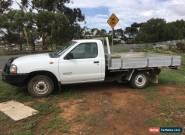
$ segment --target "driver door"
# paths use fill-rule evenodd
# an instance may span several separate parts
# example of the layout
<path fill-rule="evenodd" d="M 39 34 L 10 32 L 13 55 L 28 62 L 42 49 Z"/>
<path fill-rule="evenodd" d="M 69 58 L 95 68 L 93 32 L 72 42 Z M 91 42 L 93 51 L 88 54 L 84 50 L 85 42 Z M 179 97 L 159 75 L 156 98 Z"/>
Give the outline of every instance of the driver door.
<path fill-rule="evenodd" d="M 100 81 L 101 79 L 101 68 L 100 59 L 98 53 L 98 47 L 97 43 L 82 43 L 78 45 L 75 48 L 67 54 L 64 58 L 60 60 L 59 65 L 59 69 L 61 81 L 62 84 L 78 83 L 85 82 L 89 82 Z"/>

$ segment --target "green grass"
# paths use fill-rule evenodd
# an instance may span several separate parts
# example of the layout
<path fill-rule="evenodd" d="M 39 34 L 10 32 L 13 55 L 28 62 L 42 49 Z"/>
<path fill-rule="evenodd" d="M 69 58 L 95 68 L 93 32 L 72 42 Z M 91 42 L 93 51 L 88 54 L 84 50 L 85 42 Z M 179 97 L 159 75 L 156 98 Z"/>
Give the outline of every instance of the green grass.
<path fill-rule="evenodd" d="M 8 118 L 6 115 L 1 112 L 0 113 L 0 123 L 5 122 Z"/>
<path fill-rule="evenodd" d="M 23 120 L 19 121 L 16 122 L 10 119 L 9 117 L 5 116 L 4 116 L 0 113 L 1 120 L 0 123 L 0 134 L 4 133 L 2 134 L 13 135 L 32 135 L 33 133 L 33 129 L 37 124 L 39 121 L 40 117 L 38 115 L 31 117 L 28 118 Z M 3 130 L 1 133 L 1 129 L 9 129 L 7 130 Z"/>
<path fill-rule="evenodd" d="M 23 130 L 25 131 L 20 131 L 16 133 L 13 133 L 13 135 L 33 135 L 31 130 Z"/>
<path fill-rule="evenodd" d="M 39 111 L 40 112 L 36 115 L 20 121 L 16 122 L 13 121 L 2 113 L 0 113 L 0 130 L 3 126 L 5 127 L 8 129 L 10 129 L 5 133 L 8 135 L 33 135 L 33 129 L 40 121 L 42 119 L 48 115 L 53 115 L 58 116 L 61 111 L 61 109 L 57 106 L 57 102 L 60 98 L 59 99 L 60 95 L 51 95 L 50 97 L 41 99 L 33 98 L 32 97 L 28 95 L 28 93 L 23 90 L 23 89 L 12 86 L 3 82 L 1 78 L 0 76 L 0 102 L 2 102 L 10 100 L 16 100 L 24 103 L 27 102 L 35 109 Z M 57 128 L 61 124 L 60 120 L 63 121 L 58 117 L 54 117 L 48 122 L 43 124 L 48 125 L 48 129 L 49 129 L 52 131 Z M 67 132 L 67 128 L 66 124 L 62 124 L 65 126 L 62 129 Z M 1 130 L 0 133 L 1 135 Z"/>
<path fill-rule="evenodd" d="M 167 115 L 169 115 L 173 113 L 173 114 L 180 113 L 185 113 L 185 107 L 184 103 L 180 102 L 177 102 L 175 99 L 171 98 L 163 97 L 161 99 L 160 97 L 160 102 L 159 111 L 166 114 Z"/>
<path fill-rule="evenodd" d="M 162 69 L 162 71 L 160 74 L 159 79 L 159 83 L 163 85 L 164 84 L 171 85 L 175 85 L 177 89 L 178 90 L 174 93 L 170 93 L 169 95 L 160 96 L 159 89 L 158 91 L 158 86 L 151 86 L 145 89 L 143 94 L 144 94 L 146 101 L 155 102 L 159 102 L 159 106 L 158 106 L 156 111 L 160 114 L 164 114 L 161 116 L 159 115 L 153 118 L 149 119 L 148 119 L 144 122 L 147 122 L 145 123 L 151 126 L 175 126 L 178 124 L 180 124 L 181 125 L 177 119 L 175 119 L 173 118 L 177 116 L 180 118 L 178 119 L 183 119 L 183 117 L 185 113 L 185 108 L 184 103 L 180 102 L 175 100 L 175 96 L 184 94 L 184 92 L 182 88 L 183 87 L 185 86 L 185 54 L 179 53 L 181 54 L 176 54 L 182 56 L 182 65 L 178 70 L 166 69 Z M 179 114 L 182 114 L 182 116 L 179 116 Z"/>
<path fill-rule="evenodd" d="M 0 102 L 11 100 L 27 101 L 33 100 L 34 99 L 30 96 L 29 96 L 27 92 L 26 93 L 24 89 L 23 91 L 23 89 L 12 86 L 2 81 L 2 77 L 0 75 Z"/>
<path fill-rule="evenodd" d="M 13 131 L 11 132 L 15 135 L 33 135 L 33 131 L 32 130 L 37 124 L 39 120 L 39 117 L 35 116 L 31 118 L 28 119 L 30 120 L 25 120 L 25 122 L 22 122 L 20 127 L 18 131 Z"/>
<path fill-rule="evenodd" d="M 59 131 L 63 133 L 67 133 L 69 131 L 70 127 L 69 123 L 63 118 L 58 116 L 53 116 L 52 118 L 44 128 L 46 129 L 44 130 L 48 130 L 48 134 L 49 133 L 55 130 L 59 129 Z"/>
<path fill-rule="evenodd" d="M 62 90 L 61 97 L 62 98 L 66 100 L 71 99 L 78 99 L 82 97 L 83 97 L 83 95 L 80 91 L 76 90 L 73 88 L 65 88 Z"/>
<path fill-rule="evenodd" d="M 60 132 L 64 133 L 68 133 L 69 130 L 71 126 L 70 126 L 69 122 L 68 122 L 63 118 L 59 117 L 62 119 L 60 119 L 61 121 L 61 125 Z"/>
<path fill-rule="evenodd" d="M 62 93 L 63 95 L 61 96 L 65 99 L 69 99 L 73 97 L 73 98 L 77 98 L 78 96 L 78 95 L 75 91 L 71 90 L 66 90 Z"/>
<path fill-rule="evenodd" d="M 176 125 L 174 121 L 172 119 L 168 119 L 156 118 L 150 118 L 152 119 L 148 119 L 144 122 L 148 125 L 151 126 L 167 127 L 174 126 Z"/>
<path fill-rule="evenodd" d="M 4 115 L 5 114 L 0 113 L 0 130 L 4 124 L 6 128 L 10 130 L 5 134 L 10 135 L 32 135 L 34 134 L 33 130 L 36 126 L 41 124 L 45 126 L 42 126 L 46 128 L 42 129 L 44 128 L 38 129 L 40 130 L 39 133 L 42 134 L 42 133 L 45 134 L 46 132 L 50 132 L 49 133 L 57 129 L 61 129 L 63 133 L 64 132 L 67 132 L 69 128 L 68 123 L 64 122 L 66 121 L 60 117 L 59 118 L 60 108 L 56 105 L 54 104 L 57 103 L 52 101 L 52 99 L 50 103 L 48 100 L 45 100 L 41 102 L 35 101 L 32 106 L 40 112 L 36 115 L 20 121 L 16 122 L 12 121 L 11 119 Z M 43 124 L 42 119 L 47 119 L 48 115 L 50 119 L 44 123 Z M 0 133 L 1 135 L 1 131 Z"/>
<path fill-rule="evenodd" d="M 184 86 L 185 82 L 185 54 L 183 53 L 178 53 L 174 55 L 178 55 L 181 56 L 182 60 L 182 65 L 178 68 L 180 69 L 175 70 L 169 69 L 162 69 L 162 72 L 160 73 L 159 82 L 162 84 L 174 84 L 178 85 L 183 84 Z"/>
<path fill-rule="evenodd" d="M 61 111 L 59 107 L 54 104 L 56 103 L 48 100 L 41 102 L 37 101 L 33 103 L 32 107 L 39 111 L 39 115 L 43 115 L 55 112 L 56 113 L 60 113 L 60 111 Z"/>
<path fill-rule="evenodd" d="M 162 68 L 162 72 L 160 74 L 159 80 L 160 84 L 185 84 L 185 72 L 181 72 L 180 70 L 163 69 Z"/>
<path fill-rule="evenodd" d="M 104 113 L 92 114 L 87 114 L 81 113 L 83 114 L 79 114 L 75 119 L 75 122 L 82 122 L 90 126 L 99 126 L 104 125 L 105 119 L 105 114 Z"/>
<path fill-rule="evenodd" d="M 146 101 L 148 101 L 152 102 L 158 99 L 156 98 L 159 96 L 159 92 L 156 86 L 150 86 L 141 91 L 139 92 L 143 92 L 142 93 L 145 97 Z"/>
<path fill-rule="evenodd" d="M 80 130 L 77 134 L 78 135 L 89 135 L 100 134 L 97 132 L 103 128 L 108 128 L 106 123 L 105 116 L 106 118 L 106 114 L 102 112 L 98 112 L 100 113 L 82 113 L 77 116 L 74 121 L 74 122 L 79 123 L 83 123 L 89 128 L 84 128 Z"/>

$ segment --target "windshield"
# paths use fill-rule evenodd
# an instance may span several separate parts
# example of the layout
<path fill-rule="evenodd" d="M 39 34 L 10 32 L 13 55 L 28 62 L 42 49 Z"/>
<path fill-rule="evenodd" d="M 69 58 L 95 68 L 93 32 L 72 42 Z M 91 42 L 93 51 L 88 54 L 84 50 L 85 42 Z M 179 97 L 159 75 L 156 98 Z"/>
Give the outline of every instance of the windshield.
<path fill-rule="evenodd" d="M 71 41 L 67 43 L 59 49 L 57 51 L 50 53 L 50 57 L 58 57 L 65 53 L 65 52 L 75 44 L 77 43 L 75 41 Z"/>

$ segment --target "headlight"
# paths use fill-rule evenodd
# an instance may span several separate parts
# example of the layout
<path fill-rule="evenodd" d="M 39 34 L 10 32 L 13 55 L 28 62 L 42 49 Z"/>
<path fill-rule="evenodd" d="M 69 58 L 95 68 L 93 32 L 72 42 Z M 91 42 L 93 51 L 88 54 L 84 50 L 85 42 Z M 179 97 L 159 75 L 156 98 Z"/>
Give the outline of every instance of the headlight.
<path fill-rule="evenodd" d="M 15 74 L 17 74 L 17 66 L 12 64 L 10 67 L 10 73 Z"/>

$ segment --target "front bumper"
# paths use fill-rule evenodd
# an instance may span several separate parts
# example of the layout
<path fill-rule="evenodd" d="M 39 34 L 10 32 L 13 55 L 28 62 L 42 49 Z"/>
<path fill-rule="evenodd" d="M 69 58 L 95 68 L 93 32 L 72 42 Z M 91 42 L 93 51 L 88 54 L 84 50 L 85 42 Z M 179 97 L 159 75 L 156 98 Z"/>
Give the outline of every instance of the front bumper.
<path fill-rule="evenodd" d="M 25 86 L 26 85 L 26 81 L 28 77 L 28 74 L 15 74 L 17 75 L 3 73 L 2 76 L 2 80 L 12 85 L 17 86 Z"/>
<path fill-rule="evenodd" d="M 14 60 L 16 58 L 10 58 L 6 64 L 5 64 L 2 75 L 2 80 L 12 85 L 19 86 L 24 86 L 26 85 L 27 77 L 28 79 L 28 74 L 15 74 L 15 75 L 10 73 L 10 68 L 11 64 Z"/>

